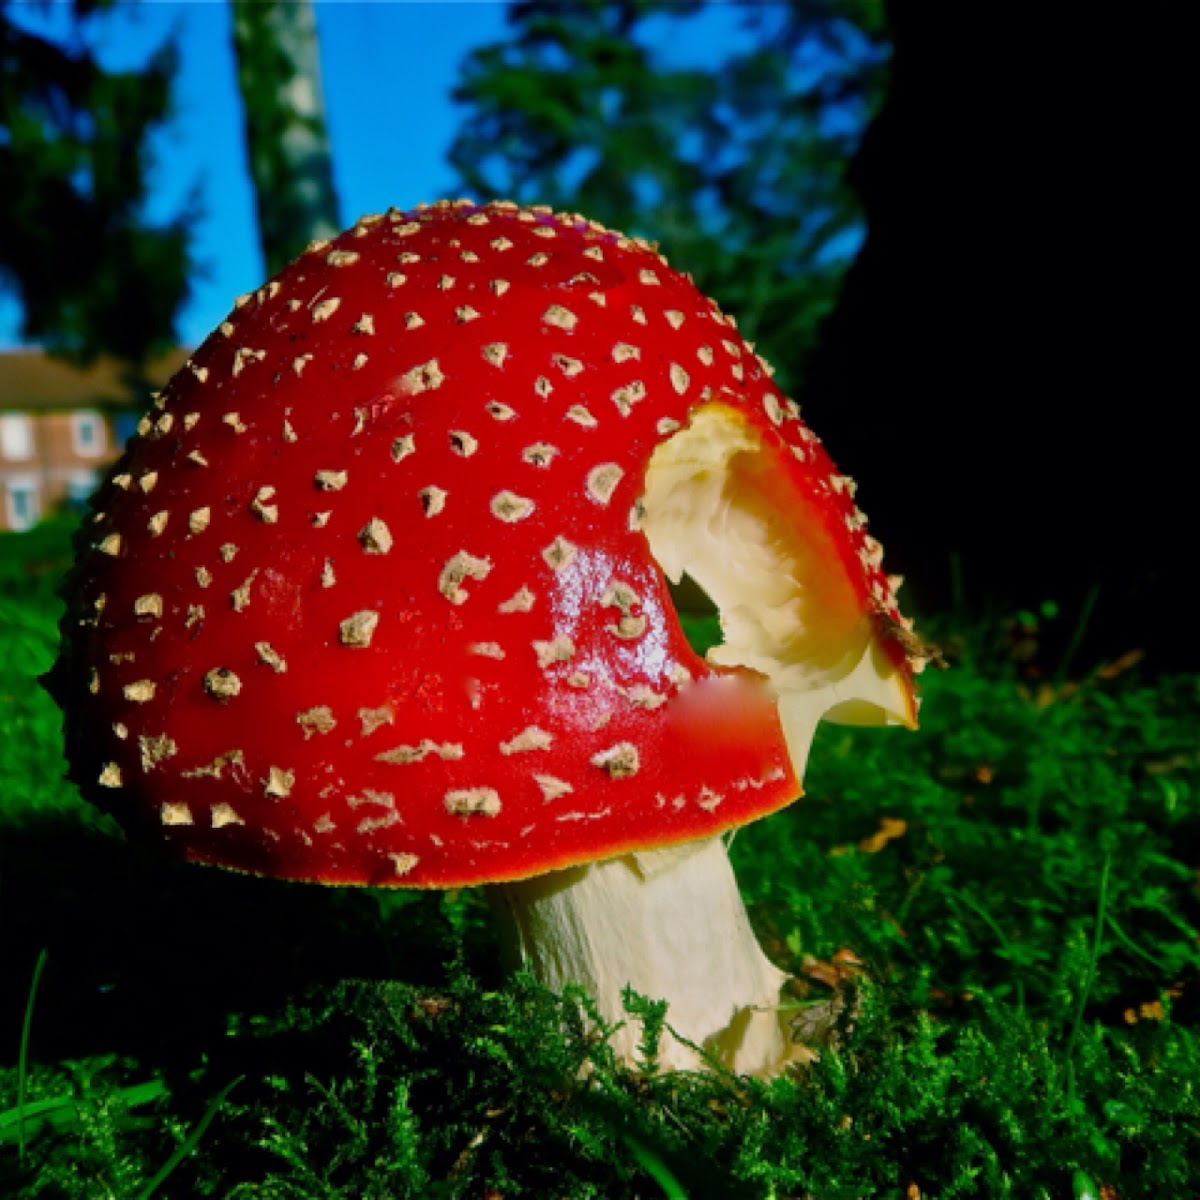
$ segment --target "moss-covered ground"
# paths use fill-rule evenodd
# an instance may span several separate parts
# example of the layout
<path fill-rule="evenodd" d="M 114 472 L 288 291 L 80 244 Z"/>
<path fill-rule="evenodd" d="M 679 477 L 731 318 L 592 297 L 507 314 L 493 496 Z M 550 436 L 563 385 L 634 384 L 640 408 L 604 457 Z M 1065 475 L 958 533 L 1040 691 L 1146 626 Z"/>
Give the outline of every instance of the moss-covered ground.
<path fill-rule="evenodd" d="M 575 1002 L 502 975 L 486 908 L 478 896 L 332 891 L 247 878 L 162 861 L 132 846 L 63 784 L 56 711 L 34 681 L 55 653 L 55 581 L 67 555 L 65 525 L 0 540 L 0 1196 L 25 1198 L 260 1197 L 293 1200 L 730 1197 L 739 1200 L 992 1197 L 1117 1200 L 1200 1197 L 1200 678 L 1145 672 L 1132 657 L 1075 674 L 1024 662 L 1032 630 L 959 618 L 934 621 L 951 669 L 926 674 L 921 732 L 824 729 L 809 764 L 807 797 L 783 814 L 738 833 L 730 852 L 764 945 L 797 976 L 796 1011 L 838 989 L 845 1002 L 835 1041 L 804 1071 L 771 1081 L 619 1069 Z M 652 1028 L 663 1012 L 634 996 L 630 1008 Z"/>

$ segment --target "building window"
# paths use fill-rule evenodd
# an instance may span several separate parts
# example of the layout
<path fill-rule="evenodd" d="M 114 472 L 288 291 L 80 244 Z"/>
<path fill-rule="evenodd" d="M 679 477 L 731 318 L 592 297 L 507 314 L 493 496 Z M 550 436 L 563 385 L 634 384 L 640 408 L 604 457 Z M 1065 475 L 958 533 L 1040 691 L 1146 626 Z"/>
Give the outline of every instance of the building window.
<path fill-rule="evenodd" d="M 94 457 L 105 453 L 106 443 L 104 421 L 101 414 L 93 411 L 80 411 L 72 414 L 72 425 L 75 453 L 84 457 Z"/>
<path fill-rule="evenodd" d="M 7 529 L 20 532 L 28 529 L 37 523 L 41 515 L 40 493 L 36 476 L 11 477 L 4 485 L 4 513 Z"/>
<path fill-rule="evenodd" d="M 81 512 L 86 509 L 89 500 L 99 484 L 100 480 L 99 471 L 83 471 L 71 475 L 67 481 L 66 502 L 68 507 L 73 511 Z"/>
<path fill-rule="evenodd" d="M 33 457 L 34 449 L 33 424 L 29 415 L 18 413 L 0 414 L 0 458 L 11 460 L 26 460 Z"/>

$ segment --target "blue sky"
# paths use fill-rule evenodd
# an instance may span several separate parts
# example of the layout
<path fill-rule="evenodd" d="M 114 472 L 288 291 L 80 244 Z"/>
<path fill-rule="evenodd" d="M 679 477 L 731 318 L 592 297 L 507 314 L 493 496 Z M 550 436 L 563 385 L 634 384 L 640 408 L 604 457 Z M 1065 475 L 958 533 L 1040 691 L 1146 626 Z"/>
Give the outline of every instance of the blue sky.
<path fill-rule="evenodd" d="M 324 86 L 342 218 L 348 223 L 362 213 L 434 199 L 452 189 L 454 176 L 444 159 L 458 120 L 450 98 L 463 59 L 473 47 L 499 39 L 504 33 L 505 4 L 491 0 L 391 0 L 318 0 L 317 9 Z M 195 230 L 195 247 L 202 273 L 179 323 L 182 340 L 194 345 L 225 316 L 235 295 L 260 285 L 264 276 L 245 152 L 226 0 L 148 0 L 133 6 L 122 0 L 114 14 L 102 23 L 101 60 L 116 67 L 144 61 L 146 52 L 174 28 L 181 34 L 182 68 L 176 91 L 177 116 L 157 147 L 156 204 L 164 211 L 176 210 L 191 188 L 199 188 L 205 214 Z M 15 343 L 18 314 L 11 302 L 0 295 L 0 346 Z M 30 27 L 61 29 L 61 12 L 42 16 L 35 5 L 21 3 L 21 17 Z"/>
<path fill-rule="evenodd" d="M 365 212 L 404 207 L 458 192 L 446 155 L 462 115 L 450 99 L 469 51 L 505 37 L 506 0 L 315 0 L 324 90 L 341 216 L 346 225 Z M 237 92 L 229 0 L 116 0 L 113 10 L 99 17 L 88 32 L 102 63 L 114 69 L 141 66 L 153 48 L 175 31 L 181 48 L 181 71 L 176 83 L 176 116 L 157 142 L 152 212 L 172 216 L 197 188 L 203 212 L 193 232 L 198 270 L 192 298 L 181 314 L 177 329 L 184 344 L 195 345 L 227 314 L 236 295 L 259 286 L 266 276 L 258 241 L 253 195 L 247 173 L 240 98 Z M 658 47 L 664 62 L 711 62 L 745 41 L 743 0 L 727 0 L 690 19 L 664 20 Z M 10 12 L 28 26 L 61 39 L 68 35 L 68 0 L 14 0 Z M 17 342 L 19 311 L 9 297 L 0 292 L 0 348 Z"/>

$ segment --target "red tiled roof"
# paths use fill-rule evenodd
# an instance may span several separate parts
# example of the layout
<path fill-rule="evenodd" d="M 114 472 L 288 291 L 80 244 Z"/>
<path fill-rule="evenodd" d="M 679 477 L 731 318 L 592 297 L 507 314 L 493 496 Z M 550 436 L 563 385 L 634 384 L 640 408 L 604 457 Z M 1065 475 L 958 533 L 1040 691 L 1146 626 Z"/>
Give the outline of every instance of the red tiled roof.
<path fill-rule="evenodd" d="M 129 386 L 123 377 L 123 365 L 113 360 L 101 359 L 86 367 L 77 367 L 36 348 L 21 348 L 0 352 L 0 411 L 68 409 L 80 407 L 143 406 L 148 398 Z M 162 355 L 148 366 L 147 375 L 154 385 L 164 384 L 187 359 L 189 351 L 179 348 Z"/>

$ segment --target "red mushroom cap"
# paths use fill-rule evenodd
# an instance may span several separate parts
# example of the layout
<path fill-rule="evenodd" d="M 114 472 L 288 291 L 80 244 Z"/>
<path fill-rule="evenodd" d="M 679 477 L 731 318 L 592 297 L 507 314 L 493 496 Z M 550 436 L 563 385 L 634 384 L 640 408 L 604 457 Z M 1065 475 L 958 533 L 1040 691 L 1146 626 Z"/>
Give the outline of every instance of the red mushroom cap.
<path fill-rule="evenodd" d="M 641 522 L 651 455 L 704 411 L 731 413 L 763 452 L 757 487 L 819 553 L 857 656 L 871 643 L 899 682 L 904 721 L 916 711 L 895 598 L 844 479 L 728 317 L 649 247 L 572 215 L 461 202 L 366 218 L 331 242 L 313 247 L 235 309 L 161 393 L 98 501 L 68 592 L 69 610 L 53 687 L 64 709 L 71 774 L 87 795 L 191 859 L 282 877 L 340 883 L 446 886 L 520 878 L 576 863 L 713 835 L 784 806 L 800 791 L 772 695 L 755 672 L 709 664 L 689 648 Z"/>

